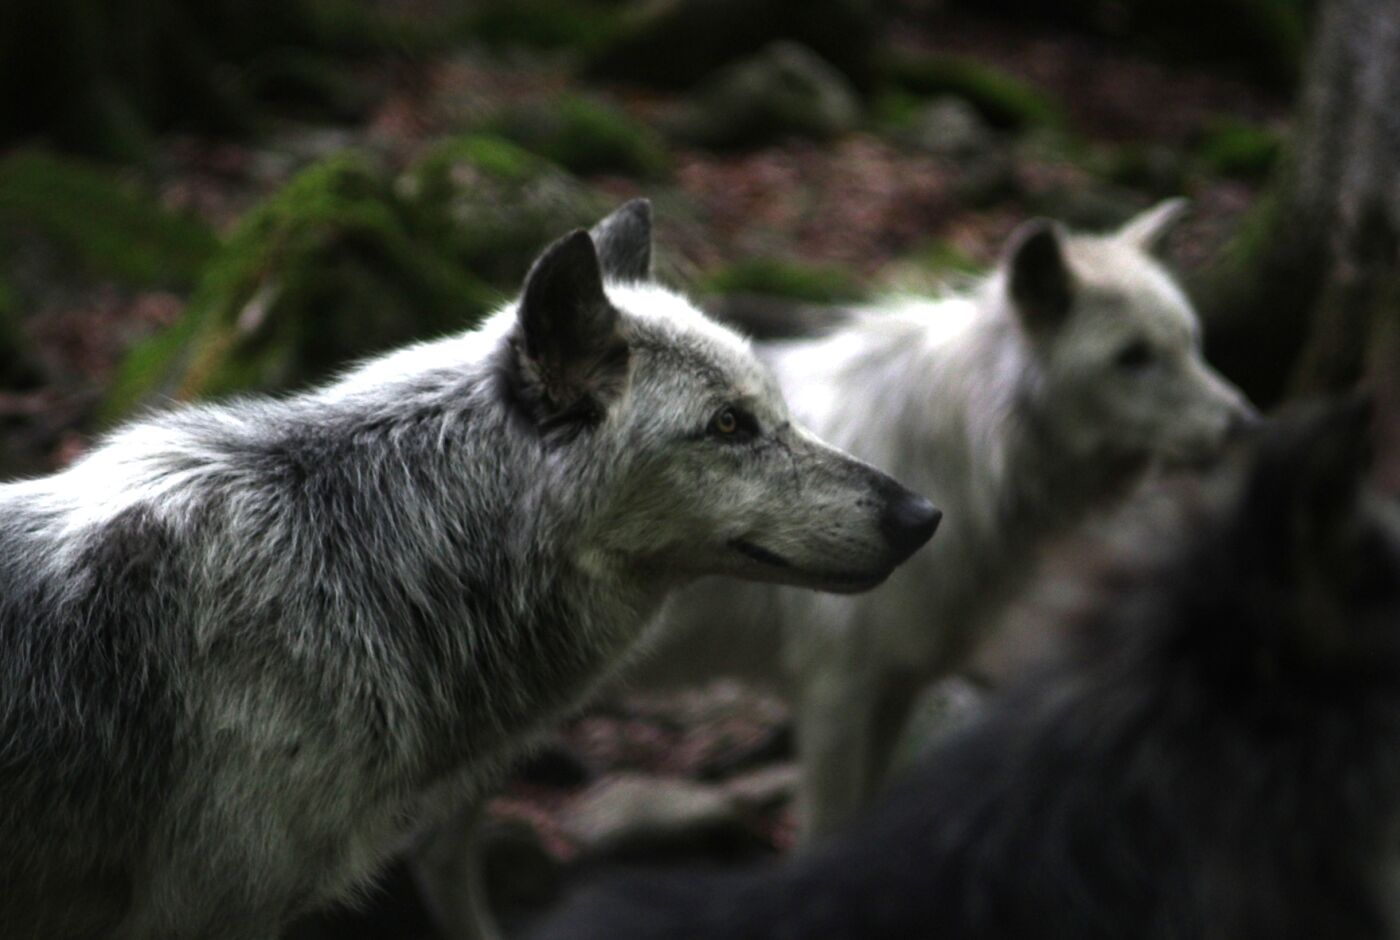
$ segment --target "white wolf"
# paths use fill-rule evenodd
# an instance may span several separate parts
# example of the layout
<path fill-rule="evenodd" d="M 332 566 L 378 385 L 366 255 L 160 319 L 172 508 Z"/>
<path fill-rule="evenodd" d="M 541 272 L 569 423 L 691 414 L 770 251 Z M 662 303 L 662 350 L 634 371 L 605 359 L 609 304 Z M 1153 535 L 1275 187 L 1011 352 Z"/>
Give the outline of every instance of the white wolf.
<path fill-rule="evenodd" d="M 1241 393 L 1202 360 L 1199 320 L 1184 294 L 1150 251 L 1184 206 L 1174 199 L 1149 210 L 1110 235 L 1070 235 L 1049 220 L 1030 221 L 1015 231 L 997 269 L 970 291 L 936 299 L 904 299 L 853 312 L 846 324 L 819 338 L 773 344 L 766 351 L 796 416 L 827 439 L 910 483 L 949 512 L 940 536 L 876 592 L 855 599 L 752 586 L 718 592 L 702 584 L 673 598 L 661 623 L 662 645 L 631 674 L 642 684 L 674 682 L 720 672 L 790 678 L 802 772 L 799 803 L 804 837 L 825 835 L 870 799 L 885 770 L 915 694 L 932 679 L 954 670 L 1025 574 L 1037 544 L 1119 494 L 1153 462 L 1192 462 L 1215 453 L 1232 431 L 1251 420 L 1254 412 Z"/>

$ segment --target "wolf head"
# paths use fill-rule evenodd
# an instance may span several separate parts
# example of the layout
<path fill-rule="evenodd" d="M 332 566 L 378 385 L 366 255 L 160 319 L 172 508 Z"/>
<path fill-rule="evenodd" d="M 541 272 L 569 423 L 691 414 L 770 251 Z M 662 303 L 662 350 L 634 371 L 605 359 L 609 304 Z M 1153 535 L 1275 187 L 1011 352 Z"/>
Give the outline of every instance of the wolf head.
<path fill-rule="evenodd" d="M 1080 457 L 1094 454 L 1190 463 L 1214 455 L 1232 432 L 1253 420 L 1255 413 L 1242 394 L 1203 360 L 1198 318 L 1186 297 L 1150 251 L 1184 208 L 1183 200 L 1169 200 L 1135 218 L 1116 232 L 1105 236 L 1070 236 L 1050 220 L 1033 220 L 1021 226 L 1011 237 L 997 280 L 1026 335 L 1038 363 L 1037 410 L 1055 441 Z"/>
<path fill-rule="evenodd" d="M 776 383 L 742 339 L 704 317 L 682 297 L 650 282 L 651 226 L 649 203 L 638 199 L 625 205 L 589 232 L 577 231 L 547 248 L 527 275 L 509 342 L 507 372 L 522 412 L 558 466 L 568 467 L 598 504 L 587 532 L 575 533 L 599 556 L 683 579 L 708 574 L 724 574 L 839 591 L 872 588 L 932 535 L 941 515 L 931 504 L 870 467 L 824 444 L 792 423 Z"/>

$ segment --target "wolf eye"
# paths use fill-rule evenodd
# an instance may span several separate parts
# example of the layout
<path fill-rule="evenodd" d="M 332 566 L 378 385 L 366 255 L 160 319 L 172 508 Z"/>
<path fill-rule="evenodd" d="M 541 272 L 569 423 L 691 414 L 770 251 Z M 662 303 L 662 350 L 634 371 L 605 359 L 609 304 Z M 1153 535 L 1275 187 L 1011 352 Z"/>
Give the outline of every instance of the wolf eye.
<path fill-rule="evenodd" d="M 1139 370 L 1151 364 L 1154 358 L 1153 348 L 1145 340 L 1137 340 L 1123 347 L 1115 356 L 1115 362 L 1118 367 L 1128 370 Z"/>
<path fill-rule="evenodd" d="M 734 406 L 725 406 L 718 411 L 711 420 L 708 430 L 712 436 L 728 440 L 743 440 L 755 436 L 758 431 L 756 419 L 749 413 Z"/>

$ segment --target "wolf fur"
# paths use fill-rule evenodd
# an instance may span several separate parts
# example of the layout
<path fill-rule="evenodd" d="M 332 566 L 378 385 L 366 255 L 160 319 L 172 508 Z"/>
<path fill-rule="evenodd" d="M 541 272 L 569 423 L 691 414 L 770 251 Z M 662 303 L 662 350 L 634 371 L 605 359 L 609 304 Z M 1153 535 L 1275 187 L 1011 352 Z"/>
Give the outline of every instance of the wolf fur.
<path fill-rule="evenodd" d="M 661 642 L 628 676 L 637 685 L 665 685 L 727 672 L 770 681 L 785 675 L 794 701 L 802 774 L 798 801 L 804 839 L 828 834 L 873 797 L 916 693 L 931 680 L 959 667 L 1025 575 L 1035 551 L 1046 539 L 1109 504 L 1156 462 L 1191 462 L 1214 453 L 1253 412 L 1241 394 L 1202 360 L 1198 319 L 1184 294 L 1150 251 L 1184 207 L 1178 199 L 1151 209 L 1109 235 L 1070 235 L 1050 221 L 1029 221 L 1014 233 L 997 269 L 966 292 L 934 300 L 907 299 L 853 312 L 847 325 L 820 337 L 771 345 L 764 349 L 796 414 L 828 439 L 906 480 L 950 511 L 939 537 L 879 591 L 852 599 L 781 590 L 696 588 L 675 596 L 658 626 Z"/>
<path fill-rule="evenodd" d="M 943 740 L 922 769 L 849 830 L 786 863 L 738 873 L 669 872 L 610 878 L 578 892 L 532 940 L 902 940 L 906 938 L 1118 940 L 1285 940 L 1389 938 L 1397 935 L 1400 810 L 1400 516 L 1396 504 L 1361 489 L 1366 412 L 1354 406 L 1298 416 L 1268 431 L 1250 457 L 1177 500 L 1158 505 L 1046 583 L 1023 616 L 1042 639 L 1054 627 L 1061 641 L 998 694 L 973 724 Z"/>
<path fill-rule="evenodd" d="M 777 385 L 740 338 L 705 319 L 681 297 L 649 283 L 650 208 L 634 201 L 589 233 L 578 231 L 549 247 L 528 273 L 521 296 L 477 331 L 398 351 L 364 364 L 330 386 L 290 397 L 181 408 L 123 428 L 68 471 L 0 487 L 0 937 L 268 939 L 293 915 L 362 886 L 438 801 L 477 795 L 538 726 L 569 706 L 620 661 L 668 590 L 698 575 L 718 572 L 849 591 L 872 586 L 932 533 L 938 515 L 928 502 L 791 425 Z"/>

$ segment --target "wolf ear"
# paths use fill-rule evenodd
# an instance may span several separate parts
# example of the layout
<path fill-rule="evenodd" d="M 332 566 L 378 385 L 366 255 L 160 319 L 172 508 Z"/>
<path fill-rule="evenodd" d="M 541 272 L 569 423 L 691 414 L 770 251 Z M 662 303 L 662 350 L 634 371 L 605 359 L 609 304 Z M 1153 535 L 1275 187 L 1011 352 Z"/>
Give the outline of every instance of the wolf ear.
<path fill-rule="evenodd" d="M 1304 559 L 1318 559 L 1315 569 L 1326 570 L 1342 560 L 1357 517 L 1357 504 L 1372 455 L 1370 436 L 1373 408 L 1369 399 L 1355 398 L 1316 406 L 1294 416 L 1279 419 L 1262 434 L 1247 473 L 1242 509 L 1241 529 L 1257 541 L 1254 557 L 1277 559 L 1280 572 L 1290 572 Z"/>
<path fill-rule="evenodd" d="M 1019 226 L 1010 237 L 1004 263 L 1009 295 L 1023 321 L 1034 330 L 1054 328 L 1067 318 L 1073 301 L 1073 276 L 1064 257 L 1062 231 L 1055 222 L 1045 219 L 1034 219 Z"/>
<path fill-rule="evenodd" d="M 651 275 L 652 233 L 652 213 L 650 201 L 643 198 L 628 201 L 595 225 L 590 232 L 605 277 L 612 280 L 630 282 L 650 280 Z"/>
<path fill-rule="evenodd" d="M 1116 233 L 1117 238 L 1127 242 L 1143 252 L 1153 252 L 1159 248 L 1163 239 L 1181 219 L 1189 207 L 1189 200 L 1181 197 L 1167 199 L 1135 216 L 1123 225 Z"/>
<path fill-rule="evenodd" d="M 551 244 L 537 259 L 527 275 L 518 308 L 519 336 L 516 346 L 516 366 L 522 389 L 541 420 L 555 423 L 576 419 L 594 419 L 619 394 L 626 380 L 628 348 L 618 329 L 618 314 L 604 292 L 598 257 L 590 234 L 580 229 Z"/>

